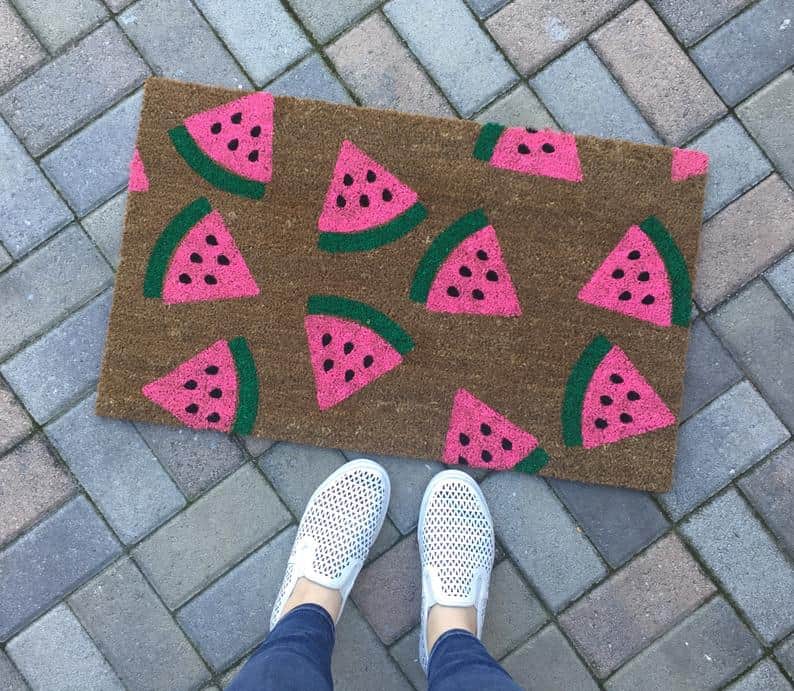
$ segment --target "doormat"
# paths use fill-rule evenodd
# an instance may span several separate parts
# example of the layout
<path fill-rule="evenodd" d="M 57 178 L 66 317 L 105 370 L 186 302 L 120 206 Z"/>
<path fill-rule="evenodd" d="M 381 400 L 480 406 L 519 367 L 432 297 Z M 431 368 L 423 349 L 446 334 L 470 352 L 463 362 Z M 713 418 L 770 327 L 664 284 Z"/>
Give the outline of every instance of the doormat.
<path fill-rule="evenodd" d="M 672 477 L 707 160 L 701 153 L 551 131 L 442 119 L 151 79 L 147 82 L 131 176 L 123 241 L 97 403 L 101 415 L 444 462 L 479 469 L 535 472 L 552 477 L 664 491 Z"/>

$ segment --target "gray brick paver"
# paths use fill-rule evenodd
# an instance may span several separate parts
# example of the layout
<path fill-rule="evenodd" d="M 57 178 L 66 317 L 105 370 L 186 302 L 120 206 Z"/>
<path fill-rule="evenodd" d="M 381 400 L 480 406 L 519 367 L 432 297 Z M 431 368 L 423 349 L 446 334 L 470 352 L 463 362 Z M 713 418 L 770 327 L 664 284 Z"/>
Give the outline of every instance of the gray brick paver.
<path fill-rule="evenodd" d="M 331 71 L 323 60 L 318 54 L 314 53 L 297 64 L 267 86 L 266 90 L 275 94 L 321 100 L 352 105 L 353 101 L 339 80 Z"/>
<path fill-rule="evenodd" d="M 752 0 L 722 0 L 715 2 L 708 0 L 688 0 L 684 2 L 680 0 L 648 0 L 678 37 L 685 45 L 690 46 L 749 4 Z"/>
<path fill-rule="evenodd" d="M 32 430 L 33 424 L 30 418 L 8 385 L 0 377 L 0 454 L 28 435 Z"/>
<path fill-rule="evenodd" d="M 748 673 L 732 684 L 726 687 L 726 691 L 790 691 L 793 687 L 785 678 L 775 663 L 768 659 L 765 659 L 755 665 Z"/>
<path fill-rule="evenodd" d="M 353 24 L 377 4 L 379 0 L 337 0 L 333 3 L 321 2 L 314 0 L 288 0 L 290 4 L 308 30 L 312 33 L 319 42 L 324 43 L 346 27 Z"/>
<path fill-rule="evenodd" d="M 485 18 L 505 6 L 511 0 L 467 0 L 467 3 L 478 16 L 482 18 Z"/>
<path fill-rule="evenodd" d="M 778 645 L 775 651 L 775 656 L 782 666 L 788 673 L 790 677 L 794 677 L 794 634 L 792 634 L 782 643 Z"/>
<path fill-rule="evenodd" d="M 0 273 L 12 264 L 13 260 L 7 250 L 0 243 Z"/>
<path fill-rule="evenodd" d="M 0 652 L 0 687 L 7 691 L 29 691 L 29 688 L 19 672 L 1 649 Z"/>
<path fill-rule="evenodd" d="M 46 54 L 42 47 L 36 39 L 24 25 L 13 9 L 9 0 L 0 0 L 0 88 L 11 82 L 36 65 L 45 58 Z"/>
<path fill-rule="evenodd" d="M 127 193 L 123 192 L 114 197 L 82 219 L 81 223 L 85 231 L 97 245 L 105 257 L 115 269 L 118 265 Z"/>
<path fill-rule="evenodd" d="M 516 88 L 499 98 L 477 116 L 476 120 L 482 123 L 495 122 L 509 126 L 516 126 L 531 127 L 535 129 L 550 128 L 558 128 L 553 118 L 544 105 L 530 89 L 523 84 L 519 84 Z"/>
<path fill-rule="evenodd" d="M 794 313 L 794 251 L 781 260 L 766 273 L 766 278 L 779 296 Z"/>
<path fill-rule="evenodd" d="M 50 51 L 55 52 L 84 34 L 104 19 L 108 12 L 100 0 L 15 0 L 15 6 L 42 42 Z"/>

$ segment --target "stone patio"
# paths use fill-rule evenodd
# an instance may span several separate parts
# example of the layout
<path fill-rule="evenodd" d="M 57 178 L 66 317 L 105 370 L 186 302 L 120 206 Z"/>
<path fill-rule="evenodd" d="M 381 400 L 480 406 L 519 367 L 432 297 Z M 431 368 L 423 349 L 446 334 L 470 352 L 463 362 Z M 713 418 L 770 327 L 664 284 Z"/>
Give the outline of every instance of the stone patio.
<path fill-rule="evenodd" d="M 661 496 L 515 475 L 491 475 L 481 482 L 495 516 L 499 551 L 484 637 L 490 649 L 527 690 L 716 689 L 782 691 L 794 680 L 794 116 L 794 0 L 387 0 L 240 0 L 0 0 L 0 685 L 1 689 L 221 689 L 265 633 L 269 612 L 302 508 L 319 479 L 346 461 L 350 453 L 97 419 L 91 411 L 118 250 L 127 174 L 143 80 L 150 74 L 375 106 L 700 148 L 712 156 L 675 487 Z M 334 666 L 338 689 L 424 689 L 416 659 L 419 588 L 415 527 L 421 491 L 441 465 L 382 459 L 393 477 L 394 493 L 389 518 L 340 624 Z"/>

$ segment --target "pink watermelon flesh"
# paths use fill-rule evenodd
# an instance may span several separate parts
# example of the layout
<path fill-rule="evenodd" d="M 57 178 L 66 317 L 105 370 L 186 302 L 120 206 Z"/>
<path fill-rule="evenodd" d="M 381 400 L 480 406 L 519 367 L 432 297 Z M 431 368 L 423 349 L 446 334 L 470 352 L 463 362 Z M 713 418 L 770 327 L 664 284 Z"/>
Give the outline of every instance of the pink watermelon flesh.
<path fill-rule="evenodd" d="M 272 174 L 272 150 L 274 102 L 271 93 L 257 92 L 209 110 L 185 118 L 184 125 L 199 148 L 216 163 L 230 171 L 245 178 L 263 183 L 270 181 Z"/>
<path fill-rule="evenodd" d="M 169 412 L 187 426 L 197 429 L 207 429 L 230 432 L 235 419 L 238 397 L 237 372 L 232 354 L 226 341 L 219 340 L 167 374 L 143 387 L 142 392 L 146 397 Z"/>
<path fill-rule="evenodd" d="M 402 363 L 402 355 L 377 333 L 356 322 L 328 315 L 308 315 L 305 319 L 305 326 L 316 385 L 316 397 L 320 409 L 325 410 L 336 405 Z"/>
<path fill-rule="evenodd" d="M 322 232 L 352 233 L 380 226 L 392 220 L 407 210 L 417 202 L 418 196 L 415 192 L 351 142 L 345 139 L 342 143 L 320 217 L 318 221 L 318 229 Z"/>
<path fill-rule="evenodd" d="M 671 282 L 664 261 L 651 240 L 639 226 L 633 225 L 629 229 L 578 294 L 579 300 L 661 326 L 670 326 L 672 321 L 673 300 Z"/>
<path fill-rule="evenodd" d="M 128 188 L 129 192 L 146 192 L 149 188 L 149 182 L 139 150 L 135 147 L 130 164 Z"/>
<path fill-rule="evenodd" d="M 684 149 L 674 148 L 672 154 L 671 175 L 672 181 L 682 181 L 695 176 L 705 175 L 708 169 L 708 155 L 702 152 Z"/>
<path fill-rule="evenodd" d="M 500 245 L 493 227 L 488 225 L 468 237 L 452 250 L 439 269 L 428 294 L 427 305 L 428 310 L 437 312 L 478 314 L 497 316 L 518 316 L 522 312 L 511 277 L 503 258 Z"/>
<path fill-rule="evenodd" d="M 530 128 L 513 127 L 504 130 L 494 148 L 490 161 L 493 166 L 532 175 L 554 178 L 579 183 L 583 178 L 575 137 L 569 133 L 548 130 L 536 131 Z"/>
<path fill-rule="evenodd" d="M 538 446 L 538 440 L 532 435 L 515 425 L 502 415 L 475 397 L 464 389 L 459 389 L 456 393 L 453 404 L 443 456 L 444 462 L 494 470 L 507 470 L 514 467 Z"/>
<path fill-rule="evenodd" d="M 182 240 L 172 256 L 163 284 L 162 297 L 167 304 L 257 296 L 260 291 L 250 272 L 244 259 L 218 211 L 214 210 L 195 225 Z"/>
<path fill-rule="evenodd" d="M 583 401 L 581 421 L 583 446 L 588 449 L 607 444 L 669 426 L 675 424 L 675 417 L 625 354 L 618 346 L 613 346 L 595 370 L 586 390 Z"/>

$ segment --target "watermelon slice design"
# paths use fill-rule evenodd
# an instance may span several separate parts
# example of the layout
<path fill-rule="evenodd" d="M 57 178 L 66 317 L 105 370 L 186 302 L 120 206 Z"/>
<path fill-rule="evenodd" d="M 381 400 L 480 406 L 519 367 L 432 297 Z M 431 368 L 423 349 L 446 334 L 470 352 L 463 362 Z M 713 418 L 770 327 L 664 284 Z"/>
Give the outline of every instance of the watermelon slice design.
<path fill-rule="evenodd" d="M 321 214 L 318 220 L 319 248 L 329 252 L 350 252 L 371 250 L 394 241 L 407 234 L 427 217 L 427 210 L 418 200 L 418 194 L 351 142 L 345 139 L 341 146 Z"/>
<path fill-rule="evenodd" d="M 274 100 L 271 94 L 264 92 L 257 92 L 222 105 L 187 117 L 182 124 L 170 130 L 169 135 L 173 144 L 181 156 L 195 172 L 215 187 L 239 195 L 255 199 L 261 198 L 265 192 L 265 184 L 272 178 L 272 159 Z"/>
<path fill-rule="evenodd" d="M 338 404 L 399 365 L 405 355 L 413 349 L 414 343 L 409 334 L 383 313 L 364 303 L 336 296 L 326 295 L 313 295 L 308 300 L 305 324 L 311 361 L 316 383 L 316 399 L 321 410 L 326 410 Z"/>
<path fill-rule="evenodd" d="M 522 310 L 495 231 L 482 210 L 478 209 L 463 216 L 441 233 L 433 242 L 418 265 L 410 290 L 410 298 L 417 302 L 424 302 L 429 311 L 511 317 L 520 315 Z"/>
<path fill-rule="evenodd" d="M 535 473 L 549 461 L 548 456 L 535 437 L 514 424 L 461 387 L 455 394 L 443 456 L 444 463 L 462 465 L 493 470 L 511 470 Z"/>
<path fill-rule="evenodd" d="M 566 446 L 582 446 L 588 449 L 608 444 L 670 426 L 676 423 L 675 417 L 651 386 L 640 373 L 622 349 L 599 334 L 584 350 L 571 372 L 566 387 L 562 415 L 563 438 Z"/>
<path fill-rule="evenodd" d="M 613 250 L 578 293 L 578 298 L 584 302 L 661 326 L 688 326 L 691 315 L 691 283 L 684 259 L 674 240 L 661 222 L 656 217 L 648 217 L 639 226 L 634 225 L 629 228 Z"/>
<path fill-rule="evenodd" d="M 671 174 L 672 181 L 682 181 L 692 177 L 701 176 L 706 174 L 708 170 L 708 155 L 702 152 L 686 149 L 674 148 L 672 151 Z"/>
<path fill-rule="evenodd" d="M 563 180 L 571 182 L 582 182 L 583 175 L 575 137 L 569 133 L 546 130 L 538 131 L 531 128 L 513 127 L 509 128 L 493 123 L 488 123 L 482 126 L 472 154 L 477 159 L 488 162 L 495 167 L 526 174 Z"/>
<path fill-rule="evenodd" d="M 244 259 L 218 211 L 212 209 L 207 198 L 199 198 L 184 208 L 171 221 L 158 238 L 150 255 L 144 281 L 144 297 L 161 298 L 168 304 L 228 299 L 257 296 L 260 291 Z"/>
<path fill-rule="evenodd" d="M 134 150 L 129 169 L 129 175 L 128 190 L 131 192 L 146 192 L 149 188 L 149 182 L 141 156 L 137 146 Z"/>
<path fill-rule="evenodd" d="M 188 427 L 246 434 L 251 432 L 257 415 L 259 396 L 258 378 L 254 361 L 249 348 L 244 338 L 240 337 L 228 341 L 220 340 L 177 367 L 169 373 L 143 387 L 143 395 L 170 413 Z"/>

